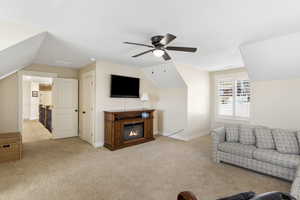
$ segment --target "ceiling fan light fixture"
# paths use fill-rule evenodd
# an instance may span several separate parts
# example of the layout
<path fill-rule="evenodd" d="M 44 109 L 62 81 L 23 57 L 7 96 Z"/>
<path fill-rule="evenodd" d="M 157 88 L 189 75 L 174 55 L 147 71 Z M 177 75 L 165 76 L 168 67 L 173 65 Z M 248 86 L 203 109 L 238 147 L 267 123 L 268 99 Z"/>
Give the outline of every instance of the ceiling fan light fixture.
<path fill-rule="evenodd" d="M 162 57 L 165 53 L 163 50 L 159 49 L 155 49 L 153 52 L 153 54 L 157 57 Z"/>

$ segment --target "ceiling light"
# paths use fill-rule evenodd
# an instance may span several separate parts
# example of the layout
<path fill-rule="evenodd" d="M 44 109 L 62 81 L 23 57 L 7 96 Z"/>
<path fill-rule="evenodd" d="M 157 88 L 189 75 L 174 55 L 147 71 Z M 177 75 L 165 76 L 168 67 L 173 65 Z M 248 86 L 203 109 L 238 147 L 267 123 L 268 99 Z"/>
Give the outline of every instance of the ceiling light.
<path fill-rule="evenodd" d="M 157 49 L 153 51 L 153 53 L 156 57 L 160 57 L 164 55 L 164 51 L 160 49 Z"/>

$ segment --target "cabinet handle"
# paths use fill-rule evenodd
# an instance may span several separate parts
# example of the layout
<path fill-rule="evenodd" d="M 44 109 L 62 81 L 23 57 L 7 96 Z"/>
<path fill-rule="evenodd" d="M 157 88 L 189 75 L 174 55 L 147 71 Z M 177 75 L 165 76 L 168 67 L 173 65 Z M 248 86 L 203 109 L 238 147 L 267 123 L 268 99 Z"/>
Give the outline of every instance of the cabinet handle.
<path fill-rule="evenodd" d="M 78 112 L 78 109 L 75 109 L 75 112 Z"/>
<path fill-rule="evenodd" d="M 84 111 L 81 113 L 85 114 L 87 112 Z"/>

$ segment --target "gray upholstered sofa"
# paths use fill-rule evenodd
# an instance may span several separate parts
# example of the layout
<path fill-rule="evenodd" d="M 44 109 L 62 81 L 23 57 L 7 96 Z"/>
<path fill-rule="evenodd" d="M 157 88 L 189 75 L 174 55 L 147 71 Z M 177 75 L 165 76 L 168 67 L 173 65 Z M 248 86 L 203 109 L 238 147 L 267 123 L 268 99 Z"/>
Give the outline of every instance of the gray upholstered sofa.
<path fill-rule="evenodd" d="M 270 175 L 291 181 L 293 181 L 291 192 L 291 194 L 300 200 L 300 149 L 299 145 L 300 139 L 300 132 L 296 132 L 280 129 L 270 129 L 266 127 L 246 125 L 234 125 L 230 124 L 212 131 L 213 143 L 213 158 L 216 163 L 223 162 L 232 164 Z"/>

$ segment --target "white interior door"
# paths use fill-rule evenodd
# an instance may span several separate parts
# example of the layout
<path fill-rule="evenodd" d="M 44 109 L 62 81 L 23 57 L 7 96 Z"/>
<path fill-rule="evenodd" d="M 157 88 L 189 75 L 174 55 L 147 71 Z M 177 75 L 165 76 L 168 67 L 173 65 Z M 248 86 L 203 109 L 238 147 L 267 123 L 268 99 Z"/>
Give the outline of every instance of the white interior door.
<path fill-rule="evenodd" d="M 64 138 L 78 136 L 78 80 L 71 79 L 53 78 L 52 99 L 53 104 L 52 117 L 52 125 L 53 129 L 52 132 L 54 138 Z"/>
<path fill-rule="evenodd" d="M 82 75 L 80 81 L 81 81 L 80 86 L 80 101 L 81 99 L 80 108 L 80 117 L 81 121 L 80 132 L 80 138 L 84 140 L 91 144 L 93 144 L 94 120 L 94 93 L 95 95 L 94 86 L 94 72 L 92 71 L 86 73 Z"/>

